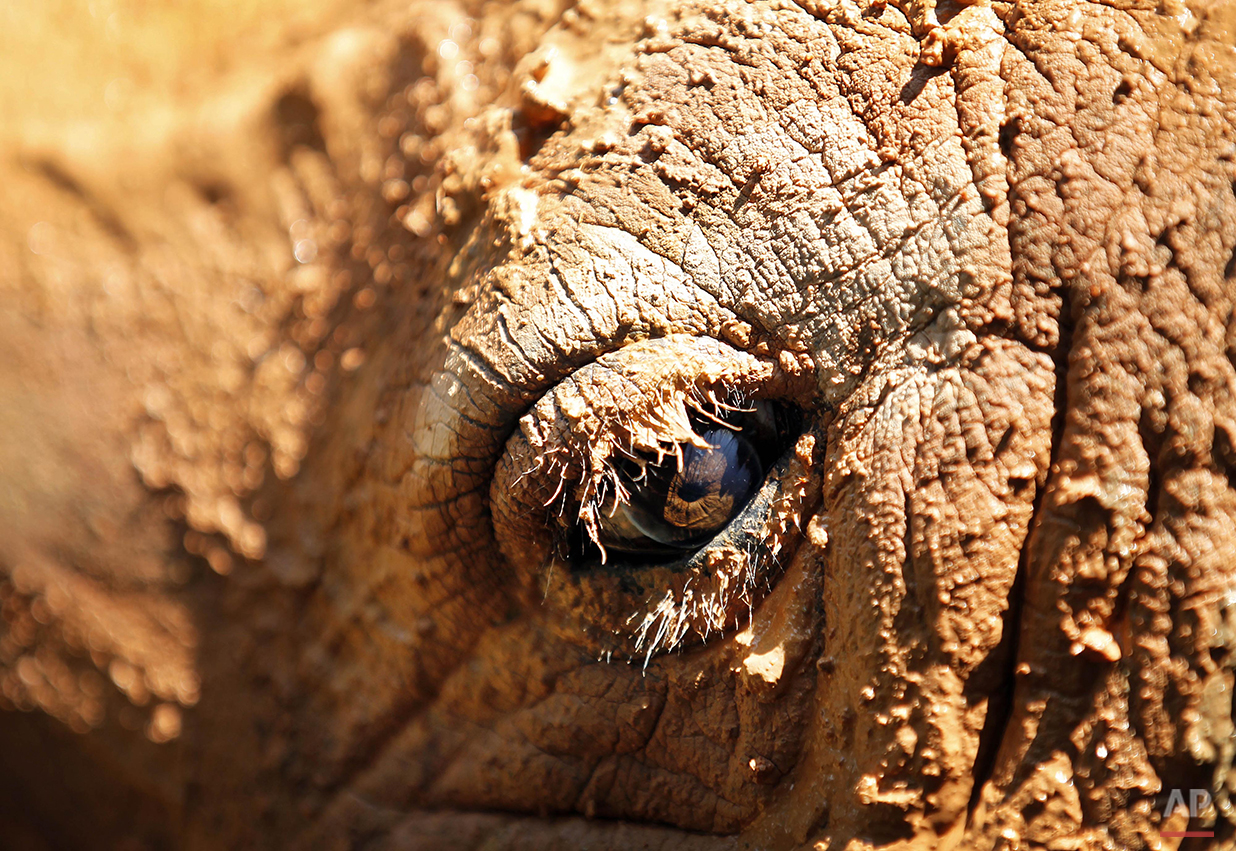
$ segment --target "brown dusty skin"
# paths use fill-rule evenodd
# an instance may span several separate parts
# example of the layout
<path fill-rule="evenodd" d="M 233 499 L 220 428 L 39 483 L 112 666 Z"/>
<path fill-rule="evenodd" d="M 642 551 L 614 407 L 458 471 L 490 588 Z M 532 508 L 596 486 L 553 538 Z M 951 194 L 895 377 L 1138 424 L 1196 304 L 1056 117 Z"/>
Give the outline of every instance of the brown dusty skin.
<path fill-rule="evenodd" d="M 1236 518 L 1236 17 L 1223 2 L 873 0 L 590 2 L 189 3 L 161 13 L 129 0 L 84 4 L 19 2 L 0 10 L 0 847 L 560 848 L 1203 848 L 1235 845 Z M 688 413 L 757 399 L 802 411 L 802 428 L 743 515 L 677 565 L 589 561 L 563 542 L 595 520 L 621 452 L 671 452 L 694 439 Z M 1208 789 L 1214 803 L 1193 815 L 1166 806 L 1173 790 Z"/>

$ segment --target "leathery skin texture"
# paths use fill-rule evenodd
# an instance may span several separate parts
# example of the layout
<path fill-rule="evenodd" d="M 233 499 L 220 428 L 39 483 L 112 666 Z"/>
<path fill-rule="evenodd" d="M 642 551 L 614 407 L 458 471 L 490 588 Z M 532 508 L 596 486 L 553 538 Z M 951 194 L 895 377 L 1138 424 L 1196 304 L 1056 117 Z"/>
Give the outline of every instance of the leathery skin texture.
<path fill-rule="evenodd" d="M 259 49 L 238 45 L 212 77 L 171 66 L 112 92 L 103 117 L 24 105 L 0 140 L 12 203 L 0 215 L 1 422 L 0 699 L 5 795 L 0 828 L 19 847 L 86 847 L 97 841 L 191 848 L 1202 848 L 1234 844 L 1236 605 L 1236 16 L 1222 2 L 852 2 L 590 2 L 310 5 Z M 762 417 L 766 448 L 748 503 L 702 545 L 616 550 L 607 534 L 649 465 L 709 447 L 699 432 Z"/>

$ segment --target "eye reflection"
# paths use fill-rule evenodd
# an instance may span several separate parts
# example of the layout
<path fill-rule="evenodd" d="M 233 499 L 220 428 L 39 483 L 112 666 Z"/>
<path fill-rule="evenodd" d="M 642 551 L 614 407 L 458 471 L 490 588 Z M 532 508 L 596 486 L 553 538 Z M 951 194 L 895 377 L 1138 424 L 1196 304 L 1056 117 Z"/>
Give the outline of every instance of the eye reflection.
<path fill-rule="evenodd" d="M 648 555 L 667 554 L 696 549 L 710 540 L 735 517 L 762 483 L 767 466 L 780 453 L 777 413 L 768 402 L 756 402 L 750 411 L 729 411 L 707 420 L 696 418 L 696 432 L 707 446 L 685 444 L 660 460 L 645 458 L 616 460 L 615 471 L 622 495 L 611 493 L 606 500 L 598 522 L 598 545 L 605 550 Z"/>
<path fill-rule="evenodd" d="M 700 436 L 711 446 L 704 448 L 688 445 L 681 448 L 681 468 L 677 457 L 670 456 L 660 463 L 649 463 L 641 470 L 632 462 L 624 463 L 619 475 L 628 494 L 626 502 L 611 498 L 607 516 L 603 513 L 599 526 L 601 545 L 618 551 L 635 552 L 667 547 L 689 549 L 706 542 L 736 514 L 762 480 L 763 469 L 756 449 L 741 435 L 727 429 L 704 430 Z"/>

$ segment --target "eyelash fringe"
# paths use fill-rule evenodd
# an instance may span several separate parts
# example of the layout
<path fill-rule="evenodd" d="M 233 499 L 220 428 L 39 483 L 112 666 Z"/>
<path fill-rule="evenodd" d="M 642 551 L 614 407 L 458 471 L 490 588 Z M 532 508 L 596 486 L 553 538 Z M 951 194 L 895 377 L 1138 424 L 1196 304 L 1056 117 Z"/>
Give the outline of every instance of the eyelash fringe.
<path fill-rule="evenodd" d="M 728 614 L 734 599 L 729 595 L 735 591 L 737 599 L 747 603 L 748 621 L 752 615 L 753 605 L 751 594 L 756 585 L 756 578 L 760 573 L 757 553 L 752 549 L 739 550 L 731 545 L 710 553 L 707 566 L 722 580 L 716 590 L 698 595 L 691 584 L 695 577 L 689 578 L 679 601 L 670 589 L 652 611 L 645 613 L 632 634 L 637 652 L 643 653 L 643 669 L 646 670 L 651 658 L 660 652 L 669 652 L 679 646 L 690 630 L 702 620 L 705 630 L 700 637 L 705 643 L 713 632 L 723 632 L 729 624 Z M 726 571 L 723 566 L 715 563 L 727 558 L 740 558 L 742 565 L 735 571 Z M 628 626 L 640 616 L 637 611 L 627 621 Z M 735 583 L 728 581 L 732 575 L 736 577 Z"/>
<path fill-rule="evenodd" d="M 702 448 L 709 445 L 695 430 L 690 421 L 689 411 L 694 411 L 704 418 L 722 423 L 714 411 L 742 411 L 749 402 L 740 391 L 727 387 L 721 399 L 711 386 L 705 392 L 695 385 L 686 389 L 674 388 L 669 396 L 662 390 L 655 402 L 642 412 L 643 416 L 604 424 L 590 442 L 587 453 L 573 451 L 575 447 L 556 447 L 536 457 L 535 464 L 517 477 L 516 483 L 528 476 L 542 476 L 557 483 L 543 505 L 562 522 L 569 504 L 577 502 L 579 506 L 574 521 L 581 524 L 593 544 L 600 551 L 602 564 L 607 562 L 608 554 L 601 540 L 598 522 L 605 505 L 613 497 L 613 510 L 629 501 L 629 495 L 611 459 L 617 455 L 643 466 L 649 462 L 644 453 L 655 454 L 657 464 L 674 455 L 681 468 L 682 446 L 688 443 Z M 566 492 L 573 467 L 579 470 L 578 484 L 571 499 Z M 651 434 L 652 438 L 640 441 L 631 436 Z M 619 434 L 628 436 L 625 444 L 618 444 Z M 667 411 L 671 416 L 654 416 Z"/>

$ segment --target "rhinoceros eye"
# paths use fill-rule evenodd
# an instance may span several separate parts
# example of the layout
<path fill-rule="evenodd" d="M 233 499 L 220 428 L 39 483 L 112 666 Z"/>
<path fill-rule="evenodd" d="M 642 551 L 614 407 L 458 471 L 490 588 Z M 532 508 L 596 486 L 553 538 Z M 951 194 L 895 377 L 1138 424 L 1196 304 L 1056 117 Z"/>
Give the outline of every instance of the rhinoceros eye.
<path fill-rule="evenodd" d="M 495 535 L 511 573 L 511 587 L 520 590 L 527 605 L 554 610 L 560 628 L 599 654 L 640 659 L 732 628 L 775 579 L 778 560 L 796 542 L 815 439 L 802 409 L 792 401 L 813 385 L 785 373 L 779 365 L 706 338 L 680 336 L 634 342 L 574 371 L 542 396 L 520 420 L 494 470 L 489 502 Z"/>
<path fill-rule="evenodd" d="M 735 517 L 762 483 L 767 468 L 786 449 L 788 416 L 768 401 L 755 401 L 749 410 L 721 410 L 708 417 L 692 416 L 692 423 L 701 442 L 678 445 L 677 451 L 658 458 L 645 455 L 614 460 L 615 477 L 603 503 L 597 525 L 597 546 L 603 551 L 652 556 L 675 556 L 704 546 Z"/>
<path fill-rule="evenodd" d="M 666 549 L 693 549 L 706 542 L 728 522 L 751 494 L 762 477 L 762 467 L 754 447 L 740 435 L 724 429 L 702 431 L 701 438 L 710 445 L 702 448 L 692 445 L 683 446 L 680 457 L 644 463 L 629 461 L 619 463 L 618 483 L 629 493 L 625 501 L 612 496 L 599 523 L 600 544 L 617 551 L 632 552 Z"/>

